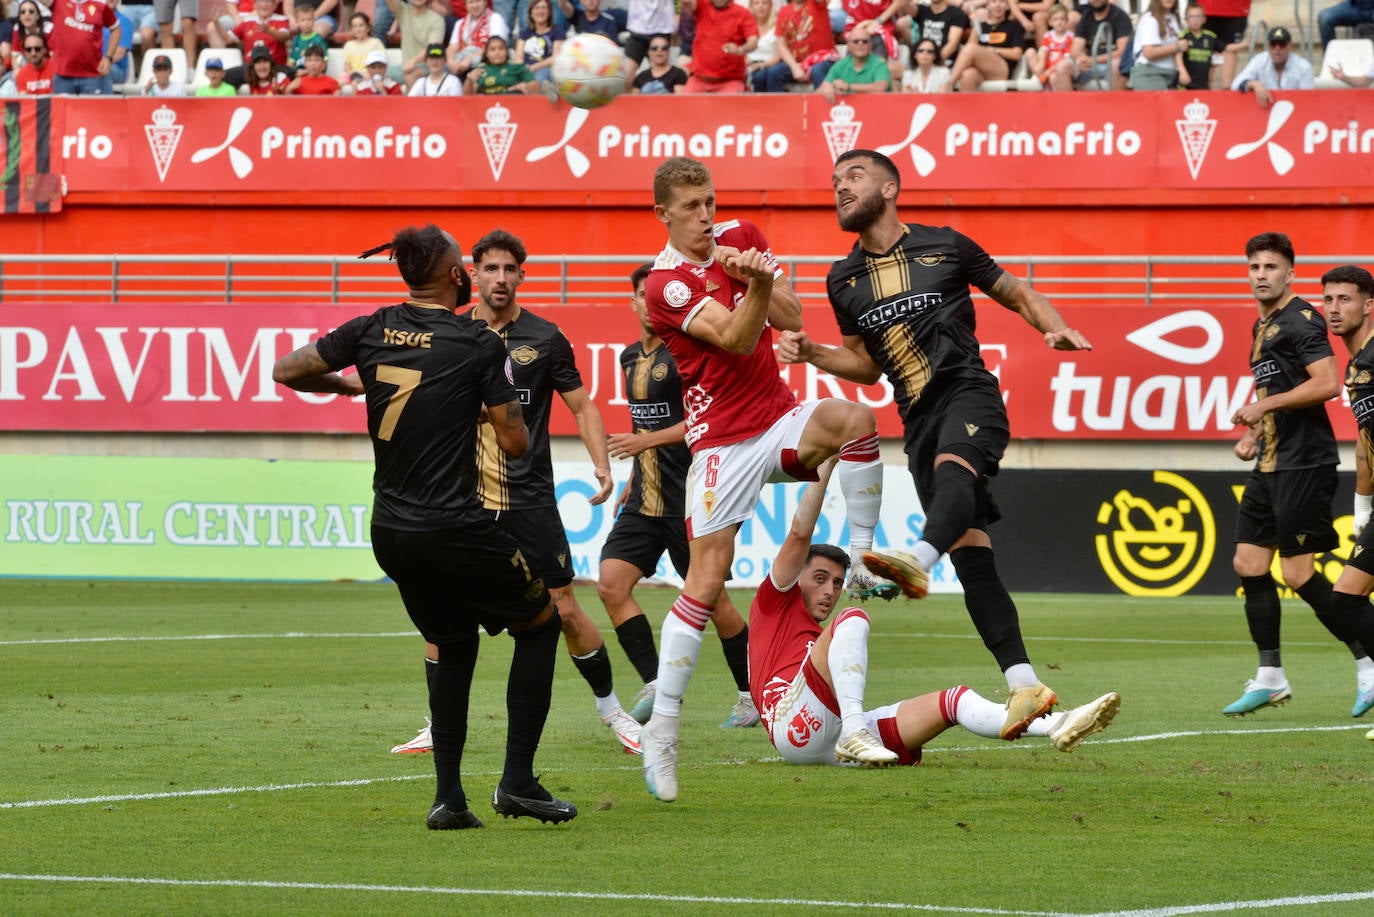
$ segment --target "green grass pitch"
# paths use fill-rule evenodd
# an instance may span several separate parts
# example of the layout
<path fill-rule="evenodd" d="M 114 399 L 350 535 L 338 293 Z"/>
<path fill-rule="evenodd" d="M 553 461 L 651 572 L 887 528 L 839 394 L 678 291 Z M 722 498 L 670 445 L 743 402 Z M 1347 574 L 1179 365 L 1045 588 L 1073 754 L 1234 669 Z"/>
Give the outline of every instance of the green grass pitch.
<path fill-rule="evenodd" d="M 484 638 L 475 685 L 464 782 L 485 831 L 427 832 L 423 822 L 433 790 L 430 756 L 389 756 L 389 746 L 412 737 L 425 712 L 420 645 L 392 587 L 372 584 L 278 585 L 4 580 L 0 590 L 0 914 L 769 914 L 902 912 L 984 914 L 1221 913 L 1363 915 L 1374 912 L 1374 744 L 1363 737 L 1374 723 L 1350 719 L 1355 665 L 1300 602 L 1284 602 L 1285 661 L 1294 701 L 1237 721 L 1219 715 L 1255 668 L 1239 599 L 1021 595 L 1022 624 L 1037 671 L 1071 705 L 1116 689 L 1124 699 L 1116 725 L 1066 756 L 1034 738 L 1003 744 L 951 729 L 928 746 L 921 767 L 877 770 L 784 767 L 760 730 L 720 730 L 735 693 L 710 629 L 684 710 L 679 801 L 666 806 L 647 795 L 636 758 L 622 753 L 595 713 L 588 688 L 561 653 L 551 715 L 536 768 L 551 791 L 578 804 L 582 814 L 564 827 L 496 817 L 487 803 L 502 761 L 509 638 Z M 989 698 L 1005 685 L 954 595 L 874 605 L 869 706 L 965 682 Z M 621 699 L 628 702 L 639 686 L 590 587 L 579 587 L 580 602 L 607 635 Z M 645 588 L 640 594 L 656 629 L 675 593 Z"/>

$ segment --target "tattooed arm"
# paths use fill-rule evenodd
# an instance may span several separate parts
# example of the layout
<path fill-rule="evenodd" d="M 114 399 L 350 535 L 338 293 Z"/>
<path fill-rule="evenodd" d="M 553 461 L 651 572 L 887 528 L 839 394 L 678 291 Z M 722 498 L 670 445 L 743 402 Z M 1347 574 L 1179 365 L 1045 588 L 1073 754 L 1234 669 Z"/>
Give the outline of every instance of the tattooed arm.
<path fill-rule="evenodd" d="M 1047 345 L 1056 350 L 1091 350 L 1091 345 L 1081 333 L 1068 327 L 1062 317 L 1045 297 L 1008 272 L 1003 271 L 990 288 L 983 290 L 987 295 L 1004 307 L 1021 315 L 1025 321 L 1042 334 Z"/>
<path fill-rule="evenodd" d="M 279 359 L 273 367 L 273 381 L 299 391 L 332 393 L 350 396 L 362 395 L 364 391 L 362 380 L 356 375 L 345 377 L 331 370 L 320 356 L 315 344 L 310 343 Z"/>
<path fill-rule="evenodd" d="M 528 446 L 528 432 L 524 423 L 522 410 L 518 399 L 503 404 L 486 406 L 486 420 L 491 423 L 496 436 L 498 445 L 505 454 L 513 458 L 518 458 L 523 455 Z"/>

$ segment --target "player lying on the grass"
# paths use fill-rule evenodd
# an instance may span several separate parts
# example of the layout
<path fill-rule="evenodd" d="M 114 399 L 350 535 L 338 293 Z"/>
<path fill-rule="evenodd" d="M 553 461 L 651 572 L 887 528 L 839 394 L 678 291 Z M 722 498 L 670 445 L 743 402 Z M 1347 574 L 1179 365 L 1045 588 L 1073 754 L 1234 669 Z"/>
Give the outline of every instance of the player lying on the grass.
<path fill-rule="evenodd" d="M 835 458 L 820 466 L 818 481 L 805 491 L 789 532 L 751 606 L 749 640 L 751 690 L 771 740 L 785 762 L 800 764 L 852 763 L 869 766 L 919 763 L 923 744 L 954 725 L 988 738 L 999 738 L 1007 709 L 962 685 L 865 711 L 863 706 L 868 666 L 869 618 L 860 607 L 846 607 L 825 626 L 843 592 L 850 557 L 838 547 L 811 542 Z M 1109 726 L 1119 709 L 1120 696 L 1112 691 L 1083 706 L 1037 718 L 1027 728 L 1027 735 L 1048 737 L 1059 751 L 1071 752 L 1085 738 Z"/>

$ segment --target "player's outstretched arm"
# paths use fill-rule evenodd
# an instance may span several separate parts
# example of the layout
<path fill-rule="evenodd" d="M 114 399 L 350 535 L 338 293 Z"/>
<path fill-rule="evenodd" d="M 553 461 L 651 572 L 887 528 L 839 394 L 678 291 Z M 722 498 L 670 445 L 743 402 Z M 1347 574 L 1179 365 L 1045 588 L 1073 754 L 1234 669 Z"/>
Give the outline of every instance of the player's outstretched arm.
<path fill-rule="evenodd" d="M 838 456 L 833 456 L 817 468 L 818 480 L 807 486 L 792 521 L 791 527 L 777 555 L 770 573 L 774 583 L 781 588 L 786 588 L 797 582 L 805 566 L 815 528 L 823 506 L 825 491 Z"/>
<path fill-rule="evenodd" d="M 273 381 L 298 391 L 332 393 L 351 396 L 364 394 L 363 381 L 356 375 L 345 377 L 331 370 L 319 354 L 315 344 L 310 343 L 282 357 L 273 366 Z"/>
<path fill-rule="evenodd" d="M 685 441 L 685 421 L 657 431 L 614 434 L 607 437 L 607 443 L 610 456 L 616 459 L 625 459 L 632 458 L 649 449 L 674 445 Z"/>
<path fill-rule="evenodd" d="M 1043 334 L 1046 344 L 1055 350 L 1091 350 L 1091 345 L 1081 333 L 1068 327 L 1063 318 L 1046 298 L 1023 281 L 1004 271 L 991 288 L 983 291 L 990 297 L 1004 307 L 1020 314 L 1027 323 Z"/>
<path fill-rule="evenodd" d="M 816 344 L 803 331 L 785 331 L 780 335 L 777 351 L 779 360 L 784 364 L 811 363 L 824 371 L 841 378 L 866 385 L 876 383 L 881 376 L 881 369 L 868 353 L 861 337 L 844 335 L 840 347 Z"/>
<path fill-rule="evenodd" d="M 528 448 L 528 432 L 523 421 L 523 412 L 518 399 L 501 404 L 486 406 L 486 420 L 491 424 L 496 436 L 498 445 L 502 452 L 513 458 L 520 458 Z"/>
<path fill-rule="evenodd" d="M 593 505 L 600 505 L 609 497 L 613 486 L 605 431 L 599 412 L 583 386 L 560 394 L 562 399 L 573 414 L 578 426 L 580 436 L 594 465 L 594 473 L 600 489 L 588 501 Z"/>

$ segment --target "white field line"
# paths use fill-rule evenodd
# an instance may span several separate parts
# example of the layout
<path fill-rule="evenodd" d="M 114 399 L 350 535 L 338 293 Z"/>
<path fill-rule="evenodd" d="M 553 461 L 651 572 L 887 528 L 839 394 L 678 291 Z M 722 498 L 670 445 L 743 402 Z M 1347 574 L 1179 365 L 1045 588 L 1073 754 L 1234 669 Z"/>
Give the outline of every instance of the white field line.
<path fill-rule="evenodd" d="M 381 777 L 237 786 L 170 791 L 32 800 L 0 801 L 0 810 L 10 810 L 216 796 L 290 791 L 337 787 L 358 787 L 379 784 L 434 779 L 431 773 Z M 1126 744 L 1205 736 L 1228 735 L 1242 736 L 1366 730 L 1368 723 L 1360 725 L 1221 730 L 1196 730 L 1110 738 L 1095 737 L 1090 741 L 1092 745 Z M 984 744 L 926 747 L 924 754 L 988 752 L 1011 752 L 1046 748 L 1034 740 L 1009 743 L 990 740 Z M 638 763 L 611 767 L 583 768 L 582 772 L 639 770 Z M 737 767 L 739 763 L 722 761 L 698 765 L 702 767 Z M 761 763 L 779 763 L 781 759 L 775 756 L 753 758 L 749 759 Z M 492 771 L 480 776 L 499 777 L 499 772 Z"/>
<path fill-rule="evenodd" d="M 1086 914 L 1071 912 L 947 906 L 918 903 L 720 896 L 666 895 L 661 894 L 513 889 L 487 889 L 456 887 L 294 882 L 258 880 L 204 880 L 117 876 L 91 876 L 0 873 L 0 881 L 20 881 L 65 884 L 85 884 L 327 891 L 539 899 L 570 899 L 609 901 L 818 908 L 869 909 L 1025 917 L 1177 917 L 1181 915 L 1286 908 L 1374 900 L 1374 891 L 1296 896 L 1260 900 L 1234 901 Z"/>

